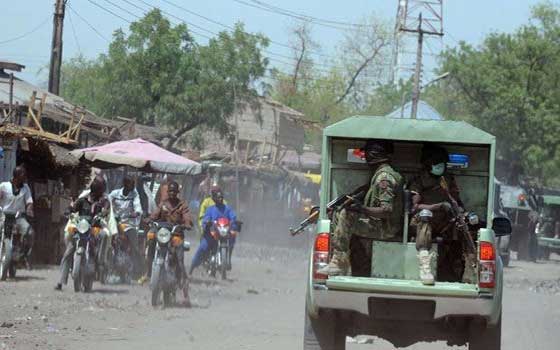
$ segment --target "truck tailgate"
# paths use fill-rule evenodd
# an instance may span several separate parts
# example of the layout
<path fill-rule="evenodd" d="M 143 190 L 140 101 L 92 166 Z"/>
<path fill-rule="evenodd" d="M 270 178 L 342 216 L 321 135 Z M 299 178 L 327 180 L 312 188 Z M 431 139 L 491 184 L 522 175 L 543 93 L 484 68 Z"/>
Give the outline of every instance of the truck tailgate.
<path fill-rule="evenodd" d="M 329 290 L 349 291 L 370 293 L 393 294 L 435 296 L 477 298 L 479 295 L 478 287 L 473 284 L 444 282 L 437 282 L 432 286 L 427 286 L 416 280 L 408 280 L 361 277 L 339 276 L 335 277 L 331 277 L 327 280 L 326 284 Z"/>

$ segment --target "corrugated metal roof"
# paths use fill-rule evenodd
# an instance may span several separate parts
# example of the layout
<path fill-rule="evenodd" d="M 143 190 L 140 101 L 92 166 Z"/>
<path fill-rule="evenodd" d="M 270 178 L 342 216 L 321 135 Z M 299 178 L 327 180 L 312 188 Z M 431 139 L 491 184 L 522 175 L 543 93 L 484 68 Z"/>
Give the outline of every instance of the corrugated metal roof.
<path fill-rule="evenodd" d="M 46 93 L 46 103 L 45 114 L 62 122 L 69 122 L 74 105 L 66 101 L 61 97 L 50 93 L 46 90 L 18 78 L 14 76 L 13 101 L 23 105 L 28 103 L 33 92 L 36 91 L 39 99 Z M 102 118 L 90 111 L 86 111 L 86 117 L 82 125 L 86 131 L 89 125 L 91 128 L 98 129 L 107 128 L 109 132 L 113 128 L 119 129 L 124 138 L 133 138 L 140 137 L 152 141 L 160 141 L 170 134 L 160 128 L 137 124 L 134 127 L 135 131 L 135 135 L 127 135 L 123 128 L 127 123 L 126 121 L 114 120 Z M 0 71 L 0 102 L 8 103 L 9 99 L 9 88 L 10 75 Z"/>

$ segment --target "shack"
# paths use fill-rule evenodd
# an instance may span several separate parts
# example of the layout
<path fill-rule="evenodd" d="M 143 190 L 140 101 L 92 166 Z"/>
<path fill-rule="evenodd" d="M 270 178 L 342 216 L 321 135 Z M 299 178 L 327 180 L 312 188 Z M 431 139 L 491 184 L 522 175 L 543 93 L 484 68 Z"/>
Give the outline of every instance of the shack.
<path fill-rule="evenodd" d="M 57 263 L 62 252 L 61 233 L 65 220 L 63 215 L 71 200 L 76 197 L 89 180 L 91 169 L 69 155 L 69 150 L 126 139 L 141 137 L 156 143 L 163 143 L 169 134 L 159 129 L 137 124 L 131 120 L 121 118 L 107 119 L 99 117 L 84 107 L 71 104 L 59 96 L 51 94 L 39 87 L 17 78 L 14 74 L 23 70 L 25 66 L 17 63 L 0 61 L 0 181 L 11 180 L 13 169 L 18 165 L 25 165 L 35 204 L 35 238 L 33 258 L 35 263 Z"/>

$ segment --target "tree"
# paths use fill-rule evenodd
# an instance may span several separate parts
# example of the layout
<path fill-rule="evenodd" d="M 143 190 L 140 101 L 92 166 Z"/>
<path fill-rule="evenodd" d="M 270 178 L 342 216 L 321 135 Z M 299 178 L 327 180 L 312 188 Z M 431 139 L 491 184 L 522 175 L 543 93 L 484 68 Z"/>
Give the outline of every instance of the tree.
<path fill-rule="evenodd" d="M 519 176 L 529 176 L 540 180 L 541 184 L 560 185 L 560 145 L 558 136 L 560 131 L 560 92 L 559 88 L 560 74 L 560 11 L 548 2 L 533 8 L 531 23 L 522 26 L 513 34 L 499 33 L 490 34 L 478 48 L 461 42 L 459 47 L 448 51 L 443 54 L 440 71 L 449 71 L 452 77 L 431 91 L 437 95 L 446 96 L 444 101 L 439 100 L 440 105 L 460 111 L 456 114 L 448 114 L 448 116 L 467 120 L 496 136 L 498 145 L 498 156 L 507 162 L 511 182 L 516 183 Z"/>
<path fill-rule="evenodd" d="M 271 95 L 276 99 L 295 109 L 302 111 L 307 117 L 323 124 L 331 123 L 367 109 L 370 97 L 378 87 L 384 86 L 387 80 L 388 67 L 386 63 L 391 54 L 390 46 L 391 38 L 389 27 L 386 23 L 375 17 L 363 20 L 363 24 L 346 31 L 344 38 L 338 46 L 337 56 L 330 60 L 324 60 L 320 64 L 311 59 L 310 51 L 319 51 L 321 47 L 312 41 L 310 26 L 304 23 L 292 30 L 295 62 L 293 72 L 283 73 L 277 70 L 273 71 L 274 82 Z"/>
<path fill-rule="evenodd" d="M 261 35 L 247 34 L 241 24 L 237 24 L 232 32 L 222 32 L 215 38 L 210 39 L 207 45 L 198 45 L 185 24 L 173 26 L 156 8 L 138 21 L 131 24 L 128 36 L 121 29 L 115 32 L 107 53 L 90 62 L 80 57 L 63 65 L 63 78 L 62 95 L 74 103 L 86 105 L 98 114 L 108 116 L 123 116 L 146 124 L 164 126 L 174 130 L 169 148 L 185 133 L 199 126 L 218 131 L 223 135 L 232 132 L 228 120 L 235 109 L 235 97 L 251 102 L 257 94 L 255 83 L 264 76 L 268 62 L 260 52 L 268 45 L 268 39 Z"/>

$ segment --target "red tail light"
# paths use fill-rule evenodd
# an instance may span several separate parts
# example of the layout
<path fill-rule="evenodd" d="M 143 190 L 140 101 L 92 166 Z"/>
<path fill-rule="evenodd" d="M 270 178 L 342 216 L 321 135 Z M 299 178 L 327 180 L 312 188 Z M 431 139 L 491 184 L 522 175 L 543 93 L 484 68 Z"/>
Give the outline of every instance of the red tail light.
<path fill-rule="evenodd" d="M 321 233 L 316 236 L 314 245 L 313 260 L 313 278 L 316 282 L 317 280 L 322 281 L 326 280 L 329 276 L 317 273 L 317 271 L 328 264 L 330 245 L 330 233 Z"/>
<path fill-rule="evenodd" d="M 496 266 L 495 262 L 496 258 L 495 248 L 491 243 L 487 242 L 481 241 L 479 245 L 479 254 L 480 258 L 479 269 L 479 288 L 495 288 Z"/>

